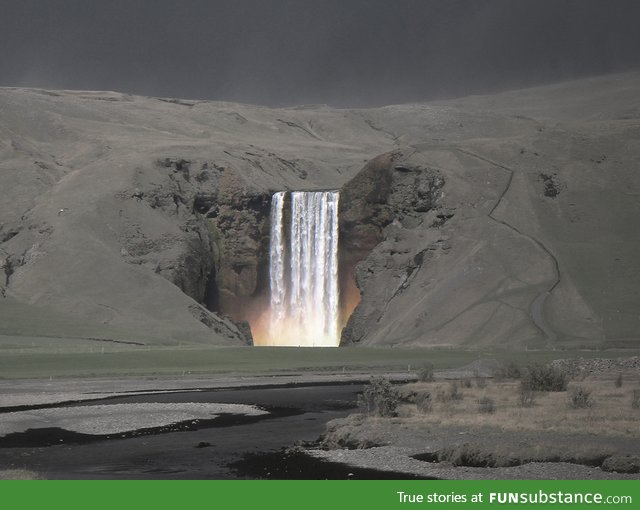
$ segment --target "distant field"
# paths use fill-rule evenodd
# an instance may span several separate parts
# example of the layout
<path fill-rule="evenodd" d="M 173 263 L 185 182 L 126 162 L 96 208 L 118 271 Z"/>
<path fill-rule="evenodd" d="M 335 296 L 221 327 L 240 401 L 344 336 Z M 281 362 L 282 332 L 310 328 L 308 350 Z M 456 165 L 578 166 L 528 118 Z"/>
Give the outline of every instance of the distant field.
<path fill-rule="evenodd" d="M 490 350 L 419 349 L 347 347 L 343 348 L 251 347 L 233 348 L 205 348 L 198 346 L 150 347 L 71 339 L 32 337 L 15 338 L 0 335 L 0 378 L 81 377 L 117 375 L 202 374 L 231 373 L 248 374 L 265 374 L 307 372 L 358 372 L 415 371 L 429 361 L 437 368 L 459 367 L 479 358 L 492 358 L 504 361 L 517 361 L 523 363 L 573 357 L 615 357 L 640 355 L 640 350 L 573 351 L 528 351 L 522 352 Z"/>

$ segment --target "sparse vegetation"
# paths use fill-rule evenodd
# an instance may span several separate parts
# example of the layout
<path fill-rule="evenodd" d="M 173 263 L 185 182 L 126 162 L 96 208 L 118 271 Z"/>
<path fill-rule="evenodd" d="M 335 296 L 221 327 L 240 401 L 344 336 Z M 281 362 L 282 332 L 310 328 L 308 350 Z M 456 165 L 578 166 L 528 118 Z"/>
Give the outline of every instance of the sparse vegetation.
<path fill-rule="evenodd" d="M 640 471 L 640 460 L 637 456 L 629 455 L 621 455 L 607 456 L 606 452 L 597 447 L 580 448 L 576 451 L 556 451 L 549 449 L 543 449 L 523 447 L 516 450 L 498 445 L 491 447 L 474 443 L 467 443 L 446 447 L 435 452 L 430 452 L 413 456 L 418 460 L 430 462 L 448 462 L 455 466 L 478 467 L 488 467 L 492 468 L 517 466 L 533 462 L 567 462 L 589 466 L 602 466 L 602 470 L 633 473 Z"/>
<path fill-rule="evenodd" d="M 447 390 L 442 390 L 437 393 L 436 398 L 437 402 L 446 403 L 453 401 L 458 401 L 463 400 L 464 396 L 460 390 L 460 387 L 458 381 L 451 381 Z"/>
<path fill-rule="evenodd" d="M 519 364 L 514 361 L 510 361 L 501 369 L 497 375 L 501 379 L 519 379 L 522 375 L 522 371 Z"/>
<path fill-rule="evenodd" d="M 433 409 L 433 400 L 432 396 L 430 392 L 425 392 L 418 394 L 415 401 L 417 410 L 422 413 L 430 413 Z"/>
<path fill-rule="evenodd" d="M 438 462 L 449 462 L 455 466 L 478 467 L 494 467 L 514 464 L 504 464 L 502 459 L 497 460 L 492 452 L 485 451 L 475 445 L 467 443 L 450 447 L 440 450 L 436 455 Z"/>
<path fill-rule="evenodd" d="M 520 390 L 519 395 L 519 403 L 521 407 L 527 407 L 525 408 L 532 407 L 535 403 L 535 392 L 526 384 L 521 383 L 519 387 Z"/>
<path fill-rule="evenodd" d="M 432 382 L 434 379 L 434 367 L 432 363 L 427 363 L 418 371 L 418 380 L 421 382 Z"/>
<path fill-rule="evenodd" d="M 585 377 L 569 386 L 569 391 L 534 391 L 529 381 L 486 379 L 486 387 L 480 388 L 475 384 L 464 390 L 464 400 L 451 396 L 461 394 L 463 380 L 410 383 L 403 389 L 419 397 L 411 403 L 403 403 L 398 409 L 398 418 L 384 422 L 372 421 L 363 416 L 357 432 L 352 428 L 345 428 L 344 436 L 378 440 L 383 437 L 387 440 L 397 431 L 397 444 L 421 444 L 412 438 L 437 438 L 438 450 L 431 450 L 414 458 L 428 462 L 444 462 L 462 466 L 495 467 L 513 466 L 534 462 L 567 462 L 623 473 L 638 472 L 638 453 L 635 447 L 628 449 L 629 444 L 636 444 L 640 404 L 640 375 L 630 369 L 624 372 L 625 381 L 623 389 L 612 391 L 619 371 L 585 372 Z M 583 441 L 587 435 L 594 440 Z M 366 427 L 371 427 L 369 436 Z"/>
<path fill-rule="evenodd" d="M 494 399 L 489 397 L 483 397 L 478 400 L 478 411 L 481 413 L 488 413 L 490 414 L 495 412 L 496 408 Z"/>
<path fill-rule="evenodd" d="M 487 385 L 486 379 L 485 378 L 477 377 L 475 383 L 476 381 L 476 387 L 482 389 L 486 387 Z"/>
<path fill-rule="evenodd" d="M 578 409 L 589 408 L 593 406 L 594 402 L 591 396 L 591 392 L 582 386 L 577 386 L 579 387 L 573 388 L 569 400 L 569 405 L 573 408 Z"/>
<path fill-rule="evenodd" d="M 461 381 L 461 386 L 465 388 L 470 388 L 472 387 L 472 383 L 471 379 L 466 378 Z"/>
<path fill-rule="evenodd" d="M 455 401 L 459 401 L 463 400 L 464 396 L 460 390 L 458 383 L 454 380 L 450 385 L 450 389 L 449 393 L 450 399 Z"/>
<path fill-rule="evenodd" d="M 376 377 L 371 379 L 370 383 L 358 397 L 358 405 L 368 416 L 389 417 L 396 416 L 398 407 L 400 400 L 400 395 L 397 389 L 393 387 L 390 381 L 383 377 Z"/>
<path fill-rule="evenodd" d="M 533 364 L 528 366 L 521 383 L 532 391 L 549 392 L 557 392 L 566 391 L 569 379 L 565 371 L 550 365 Z"/>
<path fill-rule="evenodd" d="M 397 410 L 403 420 L 414 418 L 425 423 L 441 426 L 456 426 L 465 428 L 484 427 L 497 427 L 505 430 L 558 432 L 567 434 L 578 433 L 588 433 L 603 436 L 636 437 L 640 405 L 640 389 L 637 385 L 638 378 L 624 373 L 625 383 L 622 390 L 612 391 L 617 371 L 609 375 L 591 375 L 569 386 L 569 392 L 535 391 L 524 381 L 487 379 L 486 387 L 478 388 L 475 384 L 470 388 L 462 388 L 461 381 L 436 381 L 428 383 L 413 383 L 404 387 L 403 392 L 411 392 L 416 396 L 427 393 L 431 396 L 422 411 L 416 400 L 401 403 Z M 494 412 L 489 412 L 491 405 L 485 398 L 493 400 Z M 582 409 L 590 409 L 588 414 L 582 413 Z"/>
<path fill-rule="evenodd" d="M 621 388 L 623 384 L 623 380 L 622 373 L 621 374 L 620 372 L 615 380 L 614 384 L 616 388 Z"/>

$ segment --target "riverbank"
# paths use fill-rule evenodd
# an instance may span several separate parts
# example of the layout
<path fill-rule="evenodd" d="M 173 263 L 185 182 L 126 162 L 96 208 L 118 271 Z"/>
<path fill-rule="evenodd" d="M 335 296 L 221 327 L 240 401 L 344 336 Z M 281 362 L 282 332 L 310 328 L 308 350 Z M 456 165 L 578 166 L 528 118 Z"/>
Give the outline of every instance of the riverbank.
<path fill-rule="evenodd" d="M 632 357 L 619 359 L 559 360 L 551 364 L 568 375 L 566 385 L 556 391 L 529 391 L 518 379 L 475 377 L 471 374 L 446 381 L 442 379 L 408 384 L 400 388 L 395 416 L 388 417 L 357 413 L 329 423 L 319 447 L 310 449 L 307 453 L 315 458 L 363 469 L 372 468 L 414 476 L 454 479 L 639 479 L 640 474 L 640 358 Z"/>

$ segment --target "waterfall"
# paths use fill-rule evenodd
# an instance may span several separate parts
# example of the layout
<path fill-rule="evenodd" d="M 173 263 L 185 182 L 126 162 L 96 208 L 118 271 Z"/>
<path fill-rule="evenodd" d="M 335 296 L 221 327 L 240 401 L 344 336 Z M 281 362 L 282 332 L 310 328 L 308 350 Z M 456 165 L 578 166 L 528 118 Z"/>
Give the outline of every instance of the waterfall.
<path fill-rule="evenodd" d="M 271 211 L 270 263 L 270 306 L 269 345 L 337 346 L 339 342 L 338 320 L 339 315 L 338 262 L 338 213 L 339 191 L 322 192 L 291 192 L 290 223 L 288 230 L 285 224 L 284 204 L 286 196 L 284 192 L 275 193 L 272 198 Z"/>
<path fill-rule="evenodd" d="M 283 219 L 283 212 L 285 192 L 278 192 L 273 195 L 271 209 L 271 226 L 270 249 L 270 305 L 272 317 L 272 322 L 274 325 L 282 322 L 286 314 L 285 301 L 284 272 L 284 242 L 282 229 Z"/>

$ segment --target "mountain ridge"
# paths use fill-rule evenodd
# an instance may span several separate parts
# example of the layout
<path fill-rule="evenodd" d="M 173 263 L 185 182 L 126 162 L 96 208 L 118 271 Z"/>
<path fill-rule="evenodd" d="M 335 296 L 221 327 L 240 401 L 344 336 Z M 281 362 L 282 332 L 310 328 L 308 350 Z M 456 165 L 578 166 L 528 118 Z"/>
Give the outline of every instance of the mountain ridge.
<path fill-rule="evenodd" d="M 197 343 L 238 346 L 250 340 L 244 320 L 255 324 L 265 305 L 269 196 L 276 190 L 350 189 L 357 175 L 381 154 L 394 155 L 385 169 L 393 183 L 386 197 L 390 218 L 361 260 L 352 261 L 351 304 L 362 298 L 349 322 L 342 342 L 366 345 L 458 346 L 479 347 L 491 345 L 518 348 L 637 346 L 639 320 L 635 310 L 640 286 L 634 226 L 640 217 L 637 167 L 640 157 L 640 73 L 625 73 L 491 95 L 369 109 L 334 109 L 330 107 L 270 108 L 230 103 L 149 98 L 106 92 L 0 88 L 0 256 L 4 270 L 0 301 L 1 335 L 25 336 L 41 329 L 32 318 L 49 314 L 59 318 L 58 334 L 77 330 L 88 336 L 93 326 L 108 338 L 166 344 Z M 411 179 L 436 172 L 443 178 L 442 193 L 427 210 L 416 210 Z M 385 292 L 405 285 L 392 297 Z M 373 270 L 376 279 L 363 276 Z"/>

